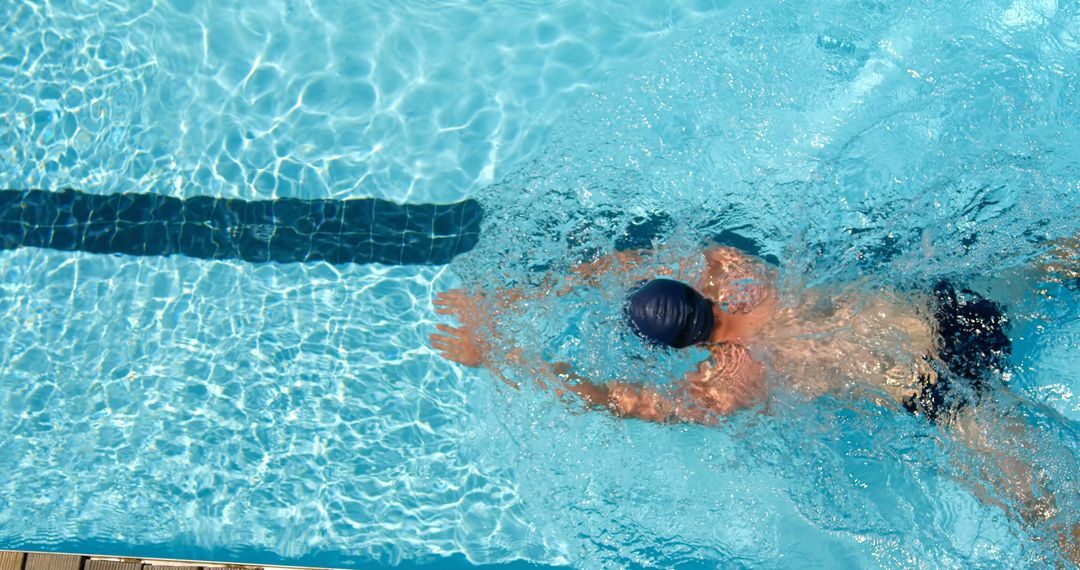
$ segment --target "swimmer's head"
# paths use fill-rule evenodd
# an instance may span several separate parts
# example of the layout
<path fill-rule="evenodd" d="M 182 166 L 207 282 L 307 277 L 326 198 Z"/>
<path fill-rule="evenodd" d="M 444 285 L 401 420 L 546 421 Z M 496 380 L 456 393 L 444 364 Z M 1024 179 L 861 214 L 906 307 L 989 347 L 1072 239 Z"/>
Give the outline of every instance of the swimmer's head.
<path fill-rule="evenodd" d="M 668 279 L 656 279 L 645 283 L 631 293 L 624 308 L 624 316 L 627 323 L 638 335 L 650 342 L 678 349 L 710 341 L 715 325 L 713 303 L 691 287 L 681 282 Z"/>

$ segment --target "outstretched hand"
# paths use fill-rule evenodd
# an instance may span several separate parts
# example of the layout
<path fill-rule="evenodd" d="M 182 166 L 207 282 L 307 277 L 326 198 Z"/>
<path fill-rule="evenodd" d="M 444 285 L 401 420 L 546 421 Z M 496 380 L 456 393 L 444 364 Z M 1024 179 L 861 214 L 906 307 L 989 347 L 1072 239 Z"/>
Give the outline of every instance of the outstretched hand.
<path fill-rule="evenodd" d="M 491 348 L 490 342 L 485 338 L 488 333 L 486 320 L 478 301 L 478 296 L 470 295 L 459 288 L 438 294 L 434 303 L 438 314 L 456 316 L 463 326 L 457 327 L 441 324 L 436 326 L 442 334 L 436 333 L 430 336 L 432 347 L 442 352 L 445 358 L 470 367 L 478 367 L 486 364 Z"/>
<path fill-rule="evenodd" d="M 1071 280 L 1080 278 L 1080 235 L 1055 241 L 1052 248 L 1041 259 L 1042 266 L 1053 281 Z"/>
<path fill-rule="evenodd" d="M 438 293 L 434 302 L 437 314 L 457 316 L 463 325 L 467 327 L 480 325 L 483 318 L 483 314 L 478 300 L 483 298 L 483 294 L 470 294 L 462 289 L 452 289 L 448 291 Z"/>
<path fill-rule="evenodd" d="M 444 324 L 440 324 L 436 327 L 445 334 L 434 333 L 430 337 L 433 348 L 441 351 L 443 356 L 448 359 L 470 367 L 479 367 L 485 364 L 489 350 L 485 343 L 479 341 L 473 331 L 466 327 L 453 327 Z"/>

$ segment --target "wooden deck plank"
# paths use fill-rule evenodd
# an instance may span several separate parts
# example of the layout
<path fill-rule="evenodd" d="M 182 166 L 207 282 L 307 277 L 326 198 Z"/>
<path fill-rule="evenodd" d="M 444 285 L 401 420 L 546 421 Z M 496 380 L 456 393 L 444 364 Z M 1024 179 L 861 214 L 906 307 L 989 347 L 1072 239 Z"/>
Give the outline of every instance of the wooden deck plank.
<path fill-rule="evenodd" d="M 0 551 L 0 570 L 23 570 L 25 559 L 25 553 L 9 551 Z"/>
<path fill-rule="evenodd" d="M 105 560 L 90 559 L 86 563 L 83 570 L 142 570 L 142 564 L 139 562 L 128 562 L 113 560 Z"/>
<path fill-rule="evenodd" d="M 56 554 L 34 553 L 29 553 L 26 558 L 25 565 L 25 570 L 82 570 L 82 566 L 84 557 L 73 555 Z"/>
<path fill-rule="evenodd" d="M 0 570 L 333 570 L 325 567 L 282 566 L 266 566 L 255 564 L 240 564 L 205 561 L 198 561 L 163 559 L 147 559 L 131 557 L 119 557 L 73 554 L 64 554 L 0 550 Z"/>

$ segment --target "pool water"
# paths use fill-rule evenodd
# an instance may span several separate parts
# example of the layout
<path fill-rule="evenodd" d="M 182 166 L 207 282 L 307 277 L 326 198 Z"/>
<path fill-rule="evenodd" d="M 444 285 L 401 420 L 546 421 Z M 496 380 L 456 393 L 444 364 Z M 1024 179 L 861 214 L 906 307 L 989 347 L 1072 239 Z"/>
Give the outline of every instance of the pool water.
<path fill-rule="evenodd" d="M 330 566 L 536 563 L 582 567 L 1051 567 L 1052 546 L 957 482 L 964 453 L 925 422 L 863 400 L 777 398 L 774 415 L 740 414 L 720 427 L 660 426 L 574 412 L 539 390 L 506 391 L 488 373 L 452 365 L 427 347 L 435 322 L 432 293 L 456 286 L 523 284 L 617 246 L 662 245 L 673 258 L 717 237 L 778 261 L 788 289 L 827 281 L 914 288 L 940 278 L 972 283 L 1020 273 L 1052 240 L 1080 231 L 1080 3 L 1049 0 L 974 2 L 557 2 L 376 2 L 272 0 L 261 4 L 189 0 L 111 2 L 8 2 L 0 5 L 0 188 L 152 193 L 252 200 L 377 198 L 410 204 L 480 200 L 486 213 L 478 246 L 444 266 L 300 263 L 111 255 L 29 248 L 0 252 L 0 547 Z M 1076 462 L 1054 450 L 1080 451 L 1079 293 L 1047 282 L 1032 291 L 1005 277 L 987 289 L 1008 304 L 1015 350 L 1008 376 L 1011 389 L 1033 402 L 1028 419 L 1049 442 L 1031 453 L 1057 477 L 1062 513 L 1078 512 Z M 605 291 L 535 303 L 517 326 L 529 347 L 600 375 L 640 364 L 628 340 L 611 340 L 617 292 Z M 664 357 L 653 371 L 686 366 L 686 358 Z"/>

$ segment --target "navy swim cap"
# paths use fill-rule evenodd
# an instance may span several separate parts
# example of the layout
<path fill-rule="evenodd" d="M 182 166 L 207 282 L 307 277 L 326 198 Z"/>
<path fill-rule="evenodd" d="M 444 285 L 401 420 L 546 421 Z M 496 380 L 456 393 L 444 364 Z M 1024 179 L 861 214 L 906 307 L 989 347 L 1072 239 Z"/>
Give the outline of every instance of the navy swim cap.
<path fill-rule="evenodd" d="M 668 279 L 655 279 L 644 284 L 631 294 L 624 308 L 624 317 L 632 329 L 646 340 L 675 348 L 681 348 L 708 341 L 713 331 L 714 325 L 713 303 L 691 287 L 681 282 Z"/>

